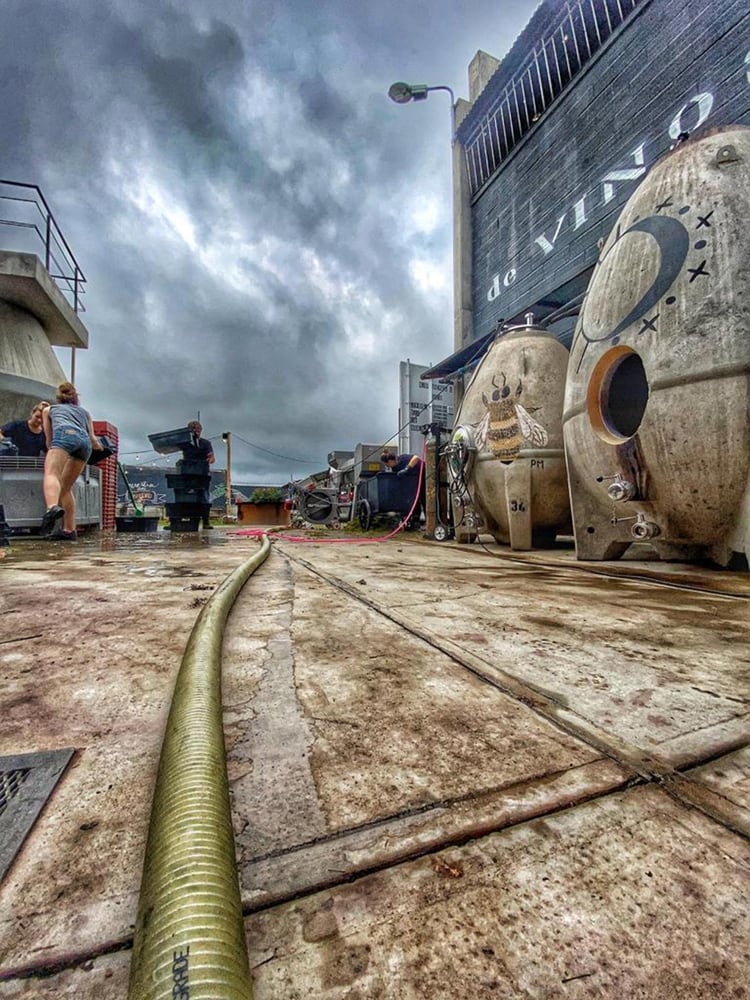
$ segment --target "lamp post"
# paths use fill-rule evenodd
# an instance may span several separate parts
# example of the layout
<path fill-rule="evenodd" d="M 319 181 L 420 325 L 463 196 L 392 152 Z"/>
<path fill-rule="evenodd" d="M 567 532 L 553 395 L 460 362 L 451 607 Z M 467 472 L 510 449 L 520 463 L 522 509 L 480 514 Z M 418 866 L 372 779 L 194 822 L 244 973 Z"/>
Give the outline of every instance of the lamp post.
<path fill-rule="evenodd" d="M 222 432 L 222 438 L 226 445 L 226 469 L 225 492 L 225 504 L 227 521 L 230 517 L 231 497 L 231 432 Z"/>
<path fill-rule="evenodd" d="M 395 103 L 404 104 L 409 102 L 426 100 L 431 91 L 446 91 L 450 94 L 451 117 L 451 142 L 455 140 L 455 96 L 453 90 L 449 86 L 443 85 L 430 86 L 422 84 L 410 84 L 403 82 L 396 82 L 389 87 L 388 95 Z"/>
<path fill-rule="evenodd" d="M 397 104 L 426 100 L 431 91 L 446 91 L 450 97 L 451 125 L 451 145 L 453 188 L 453 231 L 454 341 L 456 337 L 457 323 L 455 305 L 457 281 L 456 264 L 458 258 L 457 249 L 459 238 L 459 211 L 457 191 L 457 183 L 460 187 L 462 172 L 461 151 L 456 142 L 456 101 L 453 89 L 445 85 L 430 86 L 423 84 L 410 84 L 403 82 L 392 83 L 387 95 Z M 438 497 L 440 486 L 439 461 L 436 450 L 437 445 L 434 433 L 434 385 L 430 386 L 430 433 L 426 439 L 425 486 L 425 531 L 427 537 L 445 539 L 447 535 L 443 524 L 438 525 Z M 439 537 L 435 532 L 438 528 L 443 532 Z"/>
<path fill-rule="evenodd" d="M 449 94 L 451 105 L 451 148 L 453 220 L 453 317 L 454 349 L 458 350 L 471 342 L 474 337 L 472 291 L 473 284 L 472 263 L 471 198 L 468 175 L 463 147 L 457 135 L 457 103 L 466 109 L 470 106 L 464 101 L 456 101 L 453 89 L 445 85 L 434 86 L 396 82 L 391 85 L 388 91 L 390 99 L 399 104 L 426 100 L 431 91 L 444 91 Z"/>

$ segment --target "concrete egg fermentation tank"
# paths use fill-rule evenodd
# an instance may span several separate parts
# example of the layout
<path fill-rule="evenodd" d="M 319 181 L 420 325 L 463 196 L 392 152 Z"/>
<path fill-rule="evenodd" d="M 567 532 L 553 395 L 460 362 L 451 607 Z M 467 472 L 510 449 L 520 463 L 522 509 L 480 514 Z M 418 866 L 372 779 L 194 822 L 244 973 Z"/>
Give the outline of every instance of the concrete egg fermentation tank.
<path fill-rule="evenodd" d="M 653 167 L 626 205 L 603 248 L 588 289 L 571 348 L 563 421 L 577 557 L 597 560 L 619 558 L 634 541 L 648 541 L 663 559 L 709 558 L 722 565 L 743 565 L 750 554 L 750 253 L 750 130 L 739 126 L 716 130 L 680 143 Z"/>
<path fill-rule="evenodd" d="M 551 543 L 558 532 L 570 530 L 570 514 L 562 434 L 562 413 L 568 350 L 552 335 L 532 325 L 530 316 L 528 325 L 511 328 L 500 334 L 473 375 L 458 409 L 453 435 L 446 452 L 454 504 L 457 538 L 466 533 L 465 511 L 474 505 L 495 540 L 520 550 Z"/>

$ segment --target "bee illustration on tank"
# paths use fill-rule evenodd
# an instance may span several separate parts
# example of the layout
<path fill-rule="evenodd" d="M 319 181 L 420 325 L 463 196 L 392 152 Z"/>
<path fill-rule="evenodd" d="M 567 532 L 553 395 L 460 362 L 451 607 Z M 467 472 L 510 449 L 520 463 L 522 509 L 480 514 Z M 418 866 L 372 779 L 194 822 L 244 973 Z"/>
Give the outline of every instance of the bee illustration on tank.
<path fill-rule="evenodd" d="M 500 371 L 503 381 L 501 386 L 496 383 L 497 375 L 492 378 L 493 390 L 489 398 L 482 392 L 482 398 L 488 411 L 477 427 L 475 434 L 477 450 L 481 452 L 488 448 L 494 456 L 502 461 L 511 461 L 517 457 L 525 441 L 530 442 L 533 447 L 544 447 L 548 441 L 548 434 L 544 427 L 535 420 L 518 401 L 524 388 L 520 379 L 514 392 L 508 385 L 506 375 Z"/>

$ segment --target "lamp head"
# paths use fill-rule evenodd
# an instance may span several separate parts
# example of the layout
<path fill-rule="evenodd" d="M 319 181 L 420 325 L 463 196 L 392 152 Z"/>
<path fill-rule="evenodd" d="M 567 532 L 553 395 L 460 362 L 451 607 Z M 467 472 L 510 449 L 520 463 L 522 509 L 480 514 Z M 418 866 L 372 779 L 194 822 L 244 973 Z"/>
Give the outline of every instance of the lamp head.
<path fill-rule="evenodd" d="M 423 100 L 427 99 L 429 87 L 421 84 L 415 85 L 409 84 L 402 82 L 396 82 L 389 87 L 388 96 L 395 102 L 401 104 L 409 103 L 411 101 Z"/>

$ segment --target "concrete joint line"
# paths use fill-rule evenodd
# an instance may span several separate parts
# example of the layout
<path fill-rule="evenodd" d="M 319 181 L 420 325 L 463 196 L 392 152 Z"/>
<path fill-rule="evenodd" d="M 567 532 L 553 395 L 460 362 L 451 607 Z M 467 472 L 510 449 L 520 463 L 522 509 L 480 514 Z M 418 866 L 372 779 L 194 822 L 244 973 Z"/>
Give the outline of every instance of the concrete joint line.
<path fill-rule="evenodd" d="M 634 783 L 622 770 L 600 759 L 558 773 L 510 785 L 501 789 L 459 799 L 431 803 L 356 827 L 341 831 L 254 859 L 253 864 L 257 881 L 272 886 L 269 890 L 256 890 L 254 902 L 245 905 L 243 912 L 246 916 L 341 885 L 448 848 L 459 847 L 485 836 L 501 832 L 532 821 L 557 814 L 628 788 Z M 522 793 L 531 790 L 532 794 L 524 798 Z M 541 794 L 534 798 L 534 788 Z"/>
<path fill-rule="evenodd" d="M 562 718 L 561 712 L 569 712 L 566 706 L 538 690 L 527 682 L 520 681 L 500 668 L 495 667 L 449 640 L 435 635 L 359 592 L 342 580 L 327 575 L 302 558 L 285 553 L 289 559 L 296 562 L 321 579 L 391 621 L 445 655 L 484 682 L 527 706 L 530 710 L 567 734 L 599 752 L 630 772 L 636 781 L 658 784 L 673 798 L 685 807 L 697 809 L 722 826 L 746 838 L 750 838 L 750 823 L 737 808 L 722 808 L 721 797 L 708 791 L 702 783 L 683 774 L 651 754 L 645 754 L 638 748 L 622 741 L 615 741 L 596 726 Z M 747 745 L 747 741 L 726 748 L 725 752 L 732 752 Z M 708 761 L 696 760 L 685 766 L 696 767 Z"/>

